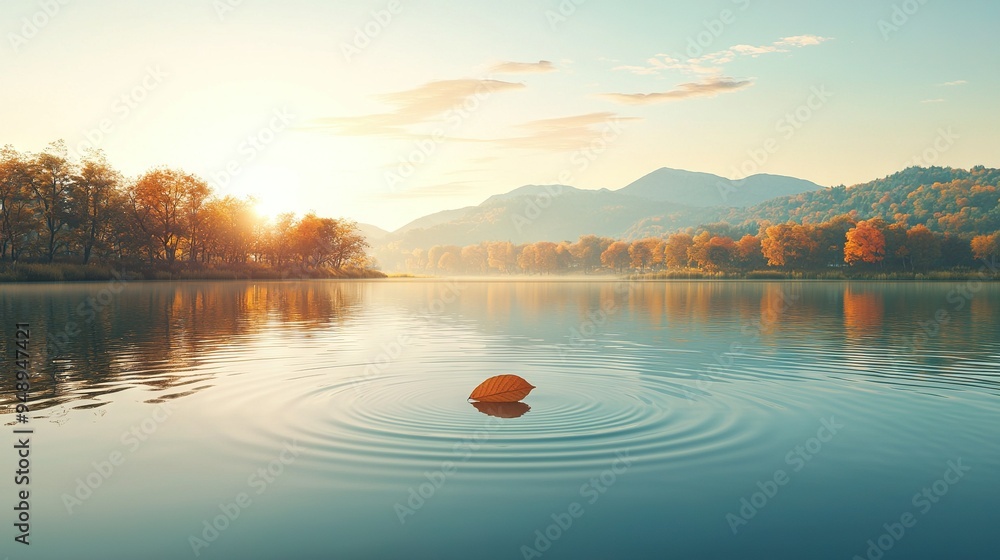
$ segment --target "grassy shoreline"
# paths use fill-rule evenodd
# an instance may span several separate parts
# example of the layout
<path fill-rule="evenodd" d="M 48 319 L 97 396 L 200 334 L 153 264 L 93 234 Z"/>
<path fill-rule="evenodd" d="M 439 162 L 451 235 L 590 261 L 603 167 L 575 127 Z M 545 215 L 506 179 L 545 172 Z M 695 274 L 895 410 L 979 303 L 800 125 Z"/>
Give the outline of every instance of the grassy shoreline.
<path fill-rule="evenodd" d="M 232 280 L 289 280 L 312 279 L 373 279 L 386 278 L 385 274 L 380 271 L 369 269 L 302 269 L 290 268 L 280 270 L 269 268 L 251 266 L 228 269 L 188 269 L 166 270 L 130 269 L 126 268 L 118 269 L 108 266 L 59 263 L 45 264 L 35 263 L 14 265 L 7 263 L 0 266 L 0 283 L 77 282 L 93 282 L 117 280 L 136 281 Z"/>
<path fill-rule="evenodd" d="M 551 275 L 515 275 L 499 277 L 457 276 L 444 277 L 382 272 L 370 269 L 287 269 L 281 270 L 250 266 L 228 269 L 129 270 L 97 265 L 83 265 L 62 263 L 42 264 L 37 263 L 12 265 L 8 263 L 0 265 L 0 284 L 55 282 L 95 282 L 116 280 L 137 281 L 239 280 L 376 279 L 406 280 L 479 279 L 521 281 L 537 280 L 558 281 L 562 279 L 622 281 L 706 280 L 719 281 L 802 280 L 837 281 L 923 281 L 928 282 L 973 280 L 1000 281 L 1000 270 L 986 265 L 978 269 L 928 271 L 924 272 L 824 271 L 790 271 L 768 270 L 729 272 L 713 272 L 691 269 L 625 274 L 595 274 L 583 276 Z"/>
<path fill-rule="evenodd" d="M 625 279 L 638 281 L 659 280 L 811 280 L 836 281 L 946 281 L 979 280 L 1000 281 L 1000 270 L 984 267 L 977 270 L 946 270 L 915 272 L 892 271 L 888 272 L 860 271 L 783 271 L 771 270 L 736 272 L 712 272 L 693 270 L 664 271 L 652 273 L 626 275 Z"/>

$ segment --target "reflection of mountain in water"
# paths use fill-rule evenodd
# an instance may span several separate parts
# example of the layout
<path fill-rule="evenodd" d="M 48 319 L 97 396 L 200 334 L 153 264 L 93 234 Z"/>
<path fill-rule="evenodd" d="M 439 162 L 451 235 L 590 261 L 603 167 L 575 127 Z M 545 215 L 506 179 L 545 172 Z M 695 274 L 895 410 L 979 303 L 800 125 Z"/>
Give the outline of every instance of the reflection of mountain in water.
<path fill-rule="evenodd" d="M 654 342 L 670 328 L 684 335 L 699 336 L 714 334 L 724 325 L 736 325 L 739 338 L 773 337 L 784 332 L 801 332 L 805 324 L 827 338 L 853 338 L 861 334 L 878 334 L 891 337 L 910 334 L 922 330 L 919 323 L 933 318 L 942 308 L 958 319 L 932 337 L 959 341 L 968 337 L 977 317 L 985 320 L 997 311 L 998 301 L 986 295 L 962 298 L 962 292 L 934 283 L 856 283 L 793 281 L 767 282 L 730 282 L 694 281 L 640 282 L 595 281 L 545 282 L 520 281 L 506 282 L 461 281 L 452 283 L 432 282 L 410 285 L 398 283 L 385 288 L 401 291 L 398 300 L 411 314 L 472 321 L 485 333 L 514 334 L 556 344 L 569 341 L 574 329 L 584 336 L 615 332 L 625 323 L 644 325 L 632 342 Z M 446 302 L 428 312 L 428 302 Z"/>
<path fill-rule="evenodd" d="M 754 282 L 459 281 L 130 283 L 87 323 L 90 298 L 99 298 L 106 284 L 0 286 L 0 332 L 7 356 L 13 355 L 15 322 L 30 322 L 32 329 L 33 411 L 72 401 L 75 407 L 103 406 L 107 394 L 133 387 L 153 389 L 158 399 L 176 398 L 208 387 L 216 370 L 248 344 L 288 344 L 328 328 L 359 336 L 355 349 L 362 349 L 346 376 L 363 376 L 367 362 L 385 352 L 381 333 L 405 333 L 411 360 L 440 339 L 447 339 L 449 356 L 485 361 L 497 358 L 522 360 L 524 365 L 576 371 L 590 368 L 616 372 L 618 390 L 637 392 L 642 376 L 669 376 L 706 382 L 760 376 L 758 361 L 780 359 L 782 375 L 816 376 L 831 372 L 814 366 L 834 356 L 850 356 L 850 365 L 837 375 L 861 376 L 882 382 L 934 383 L 994 389 L 1000 387 L 994 348 L 1000 302 L 995 285 L 983 284 L 974 292 L 965 284 L 851 282 Z M 11 412 L 15 382 L 10 374 L 0 376 L 0 411 Z M 67 337 L 65 348 L 46 353 L 46 341 Z M 956 354 L 953 348 L 972 348 L 977 340 L 989 340 L 985 347 Z M 344 355 L 346 348 L 332 346 L 321 351 Z M 329 363 L 329 356 L 316 356 L 318 369 Z M 80 332 L 68 337 L 70 324 Z"/>
<path fill-rule="evenodd" d="M 386 290 L 400 290 L 397 298 L 412 315 L 426 315 L 447 324 L 457 322 L 475 325 L 477 330 L 494 336 L 530 342 L 531 348 L 546 348 L 554 363 L 565 364 L 572 354 L 615 361 L 614 366 L 645 373 L 656 370 L 659 365 L 643 361 L 657 359 L 661 350 L 672 351 L 671 370 L 694 373 L 699 379 L 717 375 L 752 375 L 741 370 L 754 364 L 758 354 L 787 354 L 788 368 L 808 369 L 826 353 L 858 353 L 849 375 L 899 382 L 927 381 L 926 370 L 945 371 L 935 378 L 955 385 L 1000 388 L 993 361 L 985 369 L 946 349 L 967 346 L 995 327 L 1000 301 L 988 283 L 973 291 L 964 283 L 953 285 L 933 282 L 707 281 L 622 282 L 594 281 L 429 282 L 412 286 L 401 284 L 386 285 Z M 451 302 L 428 314 L 427 302 Z M 419 297 L 412 297 L 411 289 L 426 292 Z"/>
<path fill-rule="evenodd" d="M 293 331 L 340 324 L 356 309 L 362 300 L 363 284 L 347 282 L 252 283 L 230 282 L 198 283 L 132 283 L 110 298 L 104 284 L 76 285 L 24 285 L 0 287 L 0 336 L 6 343 L 6 355 L 12 355 L 15 322 L 31 324 L 32 386 L 31 395 L 32 411 L 72 401 L 85 400 L 79 407 L 88 408 L 105 404 L 96 398 L 134 386 L 145 386 L 155 390 L 178 389 L 159 398 L 176 398 L 206 387 L 212 374 L 193 371 L 203 354 L 220 349 L 244 336 L 260 333 L 267 325 L 277 325 L 282 331 L 275 336 L 287 336 Z M 0 376 L 0 406 L 8 411 L 14 400 L 13 376 Z"/>

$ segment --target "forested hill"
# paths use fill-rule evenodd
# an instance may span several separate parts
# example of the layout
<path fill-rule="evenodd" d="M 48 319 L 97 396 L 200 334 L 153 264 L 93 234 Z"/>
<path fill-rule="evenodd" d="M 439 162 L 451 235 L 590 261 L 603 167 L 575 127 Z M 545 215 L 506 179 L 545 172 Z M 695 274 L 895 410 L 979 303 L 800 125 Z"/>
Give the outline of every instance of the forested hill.
<path fill-rule="evenodd" d="M 1000 230 L 1000 169 L 977 166 L 968 170 L 937 167 L 924 168 L 912 167 L 884 178 L 849 187 L 841 186 L 777 198 L 743 209 L 728 209 L 722 215 L 720 220 L 734 225 L 766 221 L 781 223 L 792 221 L 799 223 L 822 223 L 840 215 L 854 213 L 857 219 L 880 217 L 890 223 L 904 221 L 910 225 L 923 224 L 934 231 L 962 234 L 973 234 Z"/>

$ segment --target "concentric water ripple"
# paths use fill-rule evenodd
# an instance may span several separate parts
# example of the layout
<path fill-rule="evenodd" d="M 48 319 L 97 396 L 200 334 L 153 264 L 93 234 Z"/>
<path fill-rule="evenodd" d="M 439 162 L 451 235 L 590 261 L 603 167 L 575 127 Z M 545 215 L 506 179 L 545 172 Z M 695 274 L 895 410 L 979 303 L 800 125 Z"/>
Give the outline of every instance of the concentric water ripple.
<path fill-rule="evenodd" d="M 227 452 L 248 460 L 267 461 L 282 440 L 298 440 L 310 450 L 298 466 L 323 483 L 351 484 L 359 478 L 374 486 L 394 484 L 449 461 L 460 465 L 461 476 L 469 480 L 563 477 L 600 470 L 617 451 L 628 450 L 641 471 L 694 466 L 707 470 L 784 454 L 789 444 L 760 427 L 788 421 L 813 430 L 823 416 L 858 418 L 873 414 L 862 401 L 848 397 L 856 389 L 877 393 L 882 385 L 934 394 L 940 389 L 993 387 L 994 371 L 969 369 L 978 354 L 950 358 L 950 364 L 928 377 L 910 355 L 856 351 L 865 338 L 856 336 L 847 349 L 838 338 L 814 339 L 811 345 L 802 344 L 810 335 L 794 330 L 780 346 L 770 339 L 753 340 L 719 367 L 718 350 L 698 348 L 685 327 L 681 339 L 653 341 L 612 327 L 580 341 L 480 331 L 481 325 L 461 316 L 402 317 L 398 308 L 382 307 L 361 312 L 351 323 L 352 331 L 335 328 L 311 329 L 309 338 L 296 338 L 291 357 L 254 363 L 250 373 L 232 373 L 240 379 L 211 401 L 218 414 L 242 419 L 229 431 Z M 539 387 L 525 400 L 526 407 L 506 419 L 486 415 L 466 400 L 469 391 L 484 378 L 499 373 L 518 373 Z M 877 426 L 901 448 L 919 444 L 915 424 L 933 430 L 932 414 L 901 424 L 892 419 L 913 410 L 913 403 L 888 400 L 879 412 L 888 418 Z M 377 356 L 357 333 L 405 330 L 409 346 L 382 369 L 366 374 Z M 740 323 L 729 323 L 721 311 L 711 329 L 700 334 L 703 340 L 719 339 L 723 349 L 740 336 Z M 318 356 L 341 356 L 339 360 L 323 365 Z M 979 428 L 972 428 L 969 437 L 986 437 Z M 226 353 L 240 367 L 239 351 Z M 267 374 L 252 371 L 270 365 Z"/>
<path fill-rule="evenodd" d="M 346 374 L 358 371 L 358 364 L 296 377 L 283 392 L 269 392 L 266 410 L 282 410 L 280 423 L 264 410 L 248 419 L 253 427 L 241 426 L 232 433 L 232 451 L 259 460 L 265 460 L 277 441 L 290 438 L 302 442 L 312 451 L 299 467 L 311 470 L 318 476 L 336 471 L 341 482 L 363 476 L 368 484 L 393 482 L 450 461 L 460 465 L 463 477 L 496 479 L 528 475 L 558 477 L 603 468 L 620 450 L 635 458 L 639 469 L 659 469 L 664 464 L 733 464 L 750 455 L 767 437 L 742 416 L 748 411 L 768 410 L 768 403 L 750 395 L 737 399 L 704 399 L 689 391 L 685 379 L 643 375 L 620 364 L 607 368 L 581 367 L 565 362 L 558 365 L 531 363 L 532 372 L 520 371 L 539 387 L 525 401 L 531 410 L 517 418 L 498 418 L 484 414 L 466 400 L 469 391 L 480 379 L 462 370 L 483 371 L 483 364 L 451 363 L 451 372 L 421 375 L 392 373 L 361 381 Z M 228 392 L 225 403 L 217 403 L 225 414 L 253 406 L 263 388 L 257 386 L 274 380 L 242 379 L 239 393 Z M 421 370 L 427 366 L 403 362 L 399 369 Z"/>
<path fill-rule="evenodd" d="M 85 540 L 105 529 L 162 519 L 178 549 L 203 520 L 242 492 L 253 492 L 253 509 L 234 522 L 214 554 L 238 544 L 244 558 L 269 546 L 284 550 L 297 540 L 327 543 L 345 559 L 384 545 L 396 558 L 465 536 L 464 555 L 484 536 L 510 543 L 497 557 L 518 557 L 518 545 L 547 524 L 622 455 L 630 458 L 628 471 L 558 544 L 571 557 L 587 557 L 591 527 L 612 528 L 617 543 L 640 537 L 653 550 L 666 550 L 680 532 L 698 543 L 721 542 L 739 551 L 688 557 L 736 557 L 748 542 L 782 545 L 814 527 L 818 510 L 861 520 L 830 557 L 848 557 L 918 490 L 940 477 L 947 462 L 962 457 L 974 470 L 931 514 L 943 520 L 946 508 L 985 535 L 997 493 L 992 474 L 1000 469 L 1000 452 L 995 444 L 1000 383 L 1000 286 L 988 285 L 931 336 L 915 337 L 947 302 L 948 287 L 901 284 L 737 283 L 550 283 L 282 282 L 135 286 L 53 360 L 39 362 L 33 410 L 49 460 L 39 462 L 39 479 L 66 492 L 113 451 L 124 452 L 125 462 L 72 519 L 62 513 L 44 516 L 53 532 Z M 61 328 L 89 288 L 73 288 L 58 297 L 19 287 L 0 303 L 42 331 Z M 502 373 L 519 374 L 537 387 L 520 405 L 474 406 L 466 397 L 483 379 Z M 741 535 L 732 540 L 725 517 L 781 468 L 793 479 Z M 396 505 L 445 478 L 432 503 L 401 525 Z M 155 431 L 134 451 L 120 435 L 148 426 Z M 803 446 L 815 455 L 801 472 L 789 464 L 788 454 Z M 250 481 L 263 469 L 281 475 L 260 495 Z M 770 313 L 780 294 L 795 296 L 786 312 Z M 825 424 L 843 427 L 833 439 L 816 439 Z M 149 419 L 163 404 L 174 412 L 161 423 Z M 291 464 L 281 459 L 293 441 L 297 451 Z M 144 542 L 156 535 L 135 529 Z M 39 506 L 61 508 L 58 498 Z"/>

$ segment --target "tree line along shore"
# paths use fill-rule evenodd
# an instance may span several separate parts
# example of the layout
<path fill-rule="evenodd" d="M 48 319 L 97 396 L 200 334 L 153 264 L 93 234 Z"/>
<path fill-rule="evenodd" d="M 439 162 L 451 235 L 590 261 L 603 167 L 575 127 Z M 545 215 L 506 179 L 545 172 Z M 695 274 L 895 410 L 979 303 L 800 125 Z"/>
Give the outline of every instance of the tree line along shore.
<path fill-rule="evenodd" d="M 257 213 L 254 200 L 217 195 L 205 180 L 177 168 L 156 167 L 135 178 L 126 178 L 98 151 L 89 152 L 78 161 L 71 159 L 63 142 L 53 142 L 41 153 L 22 153 L 9 146 L 0 149 L 0 281 L 53 281 L 100 280 L 120 276 L 133 279 L 326 278 L 383 277 L 382 273 L 372 269 L 367 242 L 354 222 L 308 214 L 301 217 L 286 213 L 270 221 Z"/>
<path fill-rule="evenodd" d="M 750 233 L 745 228 L 722 223 L 703 225 L 694 232 L 683 232 L 629 241 L 591 235 L 582 236 L 575 242 L 540 242 L 517 245 L 509 242 L 486 242 L 465 247 L 440 245 L 427 250 L 415 249 L 406 259 L 406 269 L 413 273 L 494 275 L 517 274 L 612 273 L 637 278 L 799 278 L 947 279 L 977 276 L 996 277 L 1000 258 L 1000 234 L 960 235 L 932 231 L 922 224 L 910 226 L 903 221 L 889 224 L 879 217 L 860 221 L 849 213 L 818 224 L 799 223 L 757 224 L 757 231 Z"/>
<path fill-rule="evenodd" d="M 123 177 L 98 150 L 89 152 L 77 161 L 69 156 L 65 143 L 55 142 L 39 153 L 20 152 L 8 145 L 0 150 L 0 282 L 128 279 L 132 280 L 349 278 L 385 278 L 368 252 L 369 245 L 355 222 L 309 214 L 300 217 L 287 213 L 270 220 L 258 215 L 254 200 L 219 195 L 200 177 L 176 168 L 156 167 L 134 178 Z M 889 208 L 896 211 L 892 224 L 880 216 L 861 219 L 855 210 L 820 221 L 773 223 L 765 219 L 733 226 L 723 221 L 679 232 L 630 240 L 583 234 L 577 241 L 520 243 L 491 241 L 463 246 L 439 245 L 404 253 L 399 271 L 421 275 L 509 275 L 612 274 L 637 279 L 703 278 L 943 279 L 998 276 L 1000 232 L 982 232 L 983 225 L 996 224 L 996 212 L 985 211 L 998 193 L 986 169 L 975 168 L 972 177 L 910 190 L 916 217 L 930 212 L 927 200 L 947 200 L 933 216 L 944 231 L 934 231 L 921 222 L 911 226 L 903 205 L 894 202 Z M 845 200 L 856 195 L 832 191 L 821 195 Z M 941 170 L 908 170 L 900 175 L 936 172 Z M 813 216 L 822 209 L 814 203 L 808 208 Z M 891 197 L 884 195 L 872 208 Z"/>

